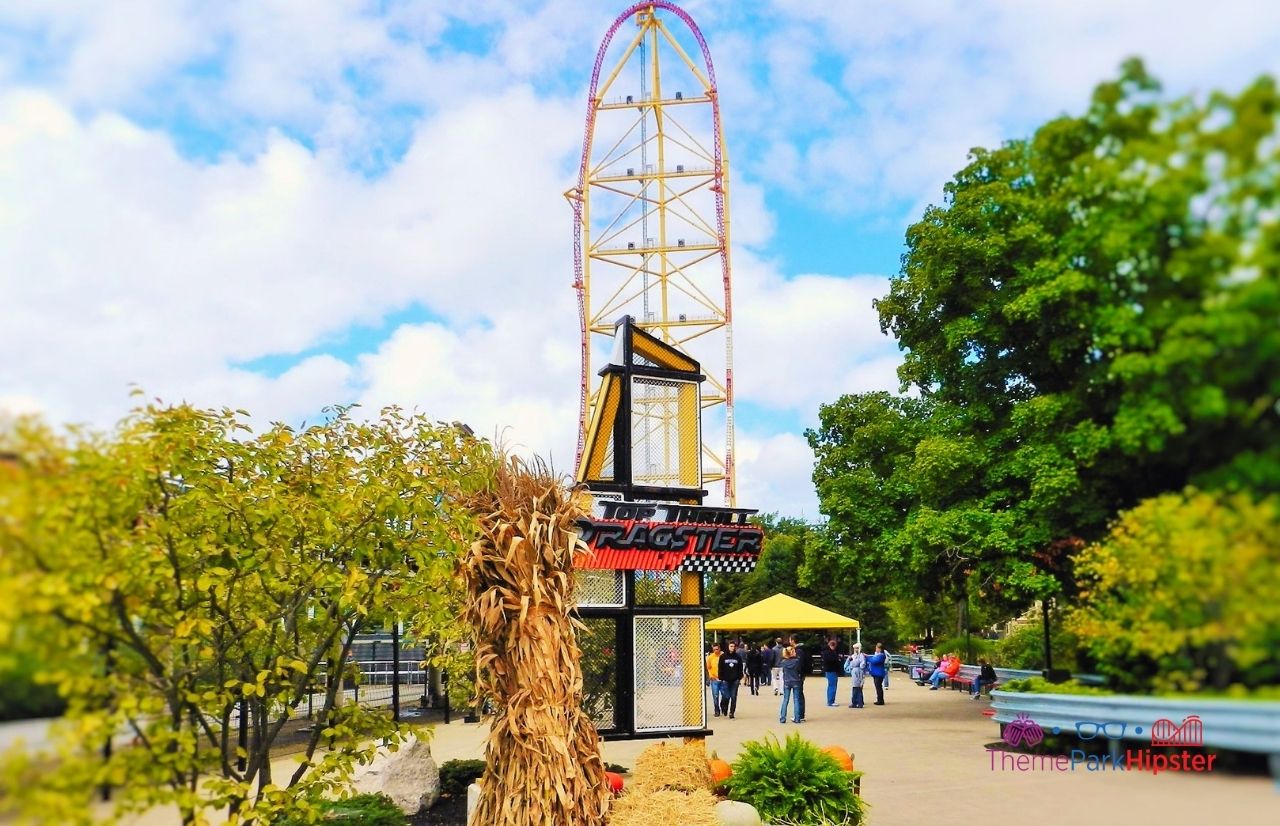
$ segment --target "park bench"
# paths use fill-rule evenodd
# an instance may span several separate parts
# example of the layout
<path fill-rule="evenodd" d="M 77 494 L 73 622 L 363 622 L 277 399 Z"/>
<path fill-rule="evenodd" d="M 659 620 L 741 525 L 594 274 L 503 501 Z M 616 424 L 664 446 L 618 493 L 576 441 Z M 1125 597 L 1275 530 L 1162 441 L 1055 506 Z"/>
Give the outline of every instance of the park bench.
<path fill-rule="evenodd" d="M 944 681 L 954 690 L 962 689 L 971 694 L 973 684 L 980 674 L 980 669 L 975 666 L 962 666 L 961 670 L 955 676 Z M 994 687 L 999 685 L 1001 681 L 997 671 L 997 680 L 991 684 L 985 684 L 981 687 L 983 692 L 988 692 Z"/>

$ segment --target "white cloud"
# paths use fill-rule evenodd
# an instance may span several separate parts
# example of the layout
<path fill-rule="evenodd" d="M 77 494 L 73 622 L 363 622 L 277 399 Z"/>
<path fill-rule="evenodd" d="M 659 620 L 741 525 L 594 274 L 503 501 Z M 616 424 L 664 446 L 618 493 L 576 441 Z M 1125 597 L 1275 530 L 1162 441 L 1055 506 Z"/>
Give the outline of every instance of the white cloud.
<path fill-rule="evenodd" d="M 1027 134 L 1039 123 L 1064 111 L 1080 112 L 1095 84 L 1115 76 L 1123 59 L 1136 55 L 1176 93 L 1239 88 L 1261 72 L 1280 70 L 1280 5 L 1262 0 L 1235 0 L 1209 5 L 1193 0 L 1161 0 L 1007 3 L 1002 1 L 909 3 L 885 2 L 815 4 L 801 0 L 775 0 L 771 5 L 778 21 L 762 38 L 765 66 L 797 40 L 797 28 L 817 35 L 816 52 L 841 74 L 839 96 L 819 98 L 787 74 L 770 71 L 764 88 L 743 87 L 744 98 L 726 86 L 726 99 L 736 101 L 734 113 L 787 125 L 754 129 L 771 143 L 761 154 L 773 163 L 758 170 L 772 184 L 821 199 L 833 207 L 865 214 L 908 203 L 914 215 L 924 203 L 940 201 L 942 183 L 964 164 L 967 149 Z M 814 114 L 808 117 L 776 118 L 798 103 L 808 103 Z M 780 144 L 797 144 L 804 161 L 791 164 Z"/>
<path fill-rule="evenodd" d="M 741 506 L 758 508 L 763 512 L 778 512 L 785 515 L 817 520 L 820 514 L 812 479 L 814 461 L 812 452 L 803 436 L 795 433 L 777 433 L 773 434 L 742 434 L 737 438 L 738 490 L 738 501 Z"/>
<path fill-rule="evenodd" d="M 822 275 L 802 275 L 786 280 L 770 265 L 741 254 L 737 259 L 735 294 L 735 369 L 739 399 L 773 408 L 815 415 L 818 404 L 832 401 L 842 393 L 879 389 L 896 391 L 898 383 L 893 371 L 900 360 L 894 343 L 880 332 L 879 319 L 871 301 L 887 293 L 887 279 L 881 276 L 838 277 Z"/>
<path fill-rule="evenodd" d="M 577 382 L 577 349 L 572 327 L 558 323 L 548 314 L 530 316 L 508 308 L 496 314 L 493 325 L 474 325 L 456 331 L 434 323 L 401 326 L 375 353 L 360 357 L 361 404 L 373 409 L 389 404 L 414 407 L 440 419 L 463 421 L 481 436 L 497 439 L 518 453 L 536 452 L 552 460 L 557 470 L 571 475 L 575 456 L 578 403 Z"/>
<path fill-rule="evenodd" d="M 18 92 L 0 96 L 0 245 L 7 257 L 0 283 L 11 310 L 0 330 L 0 351 L 24 355 L 0 364 L 0 385 L 12 393 L 50 400 L 51 409 L 95 420 L 121 408 L 127 383 L 138 382 L 151 393 L 170 396 L 189 388 L 252 387 L 228 365 L 272 353 L 296 353 L 414 302 L 448 318 L 482 318 L 501 306 L 522 308 L 532 317 L 554 317 L 571 340 L 575 327 L 567 237 L 571 215 L 560 194 L 575 125 L 565 106 L 538 100 L 527 90 L 515 89 L 500 97 L 469 102 L 420 131 L 404 162 L 383 179 L 371 182 L 347 170 L 337 158 L 314 153 L 277 134 L 259 157 L 198 166 L 179 157 L 165 135 L 141 129 L 119 116 L 105 114 L 81 124 L 62 104 L 42 93 Z M 340 392 L 344 378 L 333 373 L 325 392 Z M 528 134 L 508 130 L 512 118 L 529 126 Z M 264 402 L 274 397 L 261 385 Z"/>

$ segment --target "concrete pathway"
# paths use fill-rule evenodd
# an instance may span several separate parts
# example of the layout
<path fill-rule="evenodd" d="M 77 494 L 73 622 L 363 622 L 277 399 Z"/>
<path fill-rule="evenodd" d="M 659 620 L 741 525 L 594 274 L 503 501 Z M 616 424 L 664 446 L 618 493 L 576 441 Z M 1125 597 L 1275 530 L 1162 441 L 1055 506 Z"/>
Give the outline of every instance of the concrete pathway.
<path fill-rule="evenodd" d="M 826 708 L 824 679 L 806 681 L 807 721 L 800 725 L 777 723 L 778 700 L 767 687 L 757 697 L 741 690 L 736 719 L 714 718 L 708 748 L 732 762 L 744 742 L 771 732 L 782 738 L 796 730 L 817 745 L 840 744 L 853 753 L 856 767 L 865 773 L 862 786 L 873 826 L 922 826 L 944 812 L 946 824 L 1003 822 L 1071 826 L 1137 823 L 1230 825 L 1275 824 L 1280 810 L 1280 792 L 1269 778 L 1220 774 L 1160 774 L 1088 770 L 1082 765 L 1074 771 L 1020 770 L 1000 752 L 987 752 L 985 745 L 998 740 L 998 726 L 981 713 L 990 705 L 949 690 L 931 692 L 902 678 L 893 680 L 886 706 L 849 709 L 847 680 L 840 680 L 840 707 Z M 483 757 L 485 726 L 456 722 L 435 726 L 431 748 L 437 761 Z M 632 768 L 637 754 L 654 741 L 605 742 L 604 759 Z M 132 822 L 136 826 L 164 826 L 175 822 L 171 813 L 153 812 Z M 284 757 L 280 769 L 292 762 Z"/>

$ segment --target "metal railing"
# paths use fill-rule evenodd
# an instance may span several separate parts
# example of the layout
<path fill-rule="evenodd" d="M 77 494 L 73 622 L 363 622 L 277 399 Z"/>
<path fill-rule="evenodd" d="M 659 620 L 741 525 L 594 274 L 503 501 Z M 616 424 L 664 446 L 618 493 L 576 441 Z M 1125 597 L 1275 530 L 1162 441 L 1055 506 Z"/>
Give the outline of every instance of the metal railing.
<path fill-rule="evenodd" d="M 993 721 L 1003 726 L 1020 719 L 1030 720 L 1048 732 L 1073 731 L 1080 721 L 1101 721 L 1114 724 L 1120 733 L 1116 736 L 1108 735 L 1111 755 L 1118 755 L 1123 740 L 1152 742 L 1153 734 L 1159 734 L 1158 724 L 1197 718 L 1197 742 L 1190 744 L 1266 755 L 1273 777 L 1280 781 L 1280 703 L 1272 701 L 1243 701 L 1186 697 L 1172 698 L 1123 695 L 1079 695 L 1006 692 L 996 689 L 992 694 Z"/>

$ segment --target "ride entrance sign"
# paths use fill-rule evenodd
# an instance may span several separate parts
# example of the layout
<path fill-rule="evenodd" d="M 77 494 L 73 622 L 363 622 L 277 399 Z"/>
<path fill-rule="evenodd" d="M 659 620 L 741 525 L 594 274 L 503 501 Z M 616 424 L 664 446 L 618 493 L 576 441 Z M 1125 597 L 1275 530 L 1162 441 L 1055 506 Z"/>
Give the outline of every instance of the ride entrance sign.
<path fill-rule="evenodd" d="M 696 360 L 640 328 L 629 316 L 616 324 L 613 356 L 601 371 L 600 398 L 583 439 L 584 449 L 576 474 L 587 513 L 576 522 L 580 537 L 592 551 L 576 569 L 578 613 L 585 627 L 578 640 L 583 653 L 584 703 L 603 738 L 618 739 L 665 736 L 705 736 L 707 721 L 703 637 L 706 609 L 703 592 L 706 573 L 753 571 L 762 548 L 763 530 L 749 521 L 757 510 L 703 505 L 707 492 L 701 488 L 701 384 L 705 378 Z"/>

